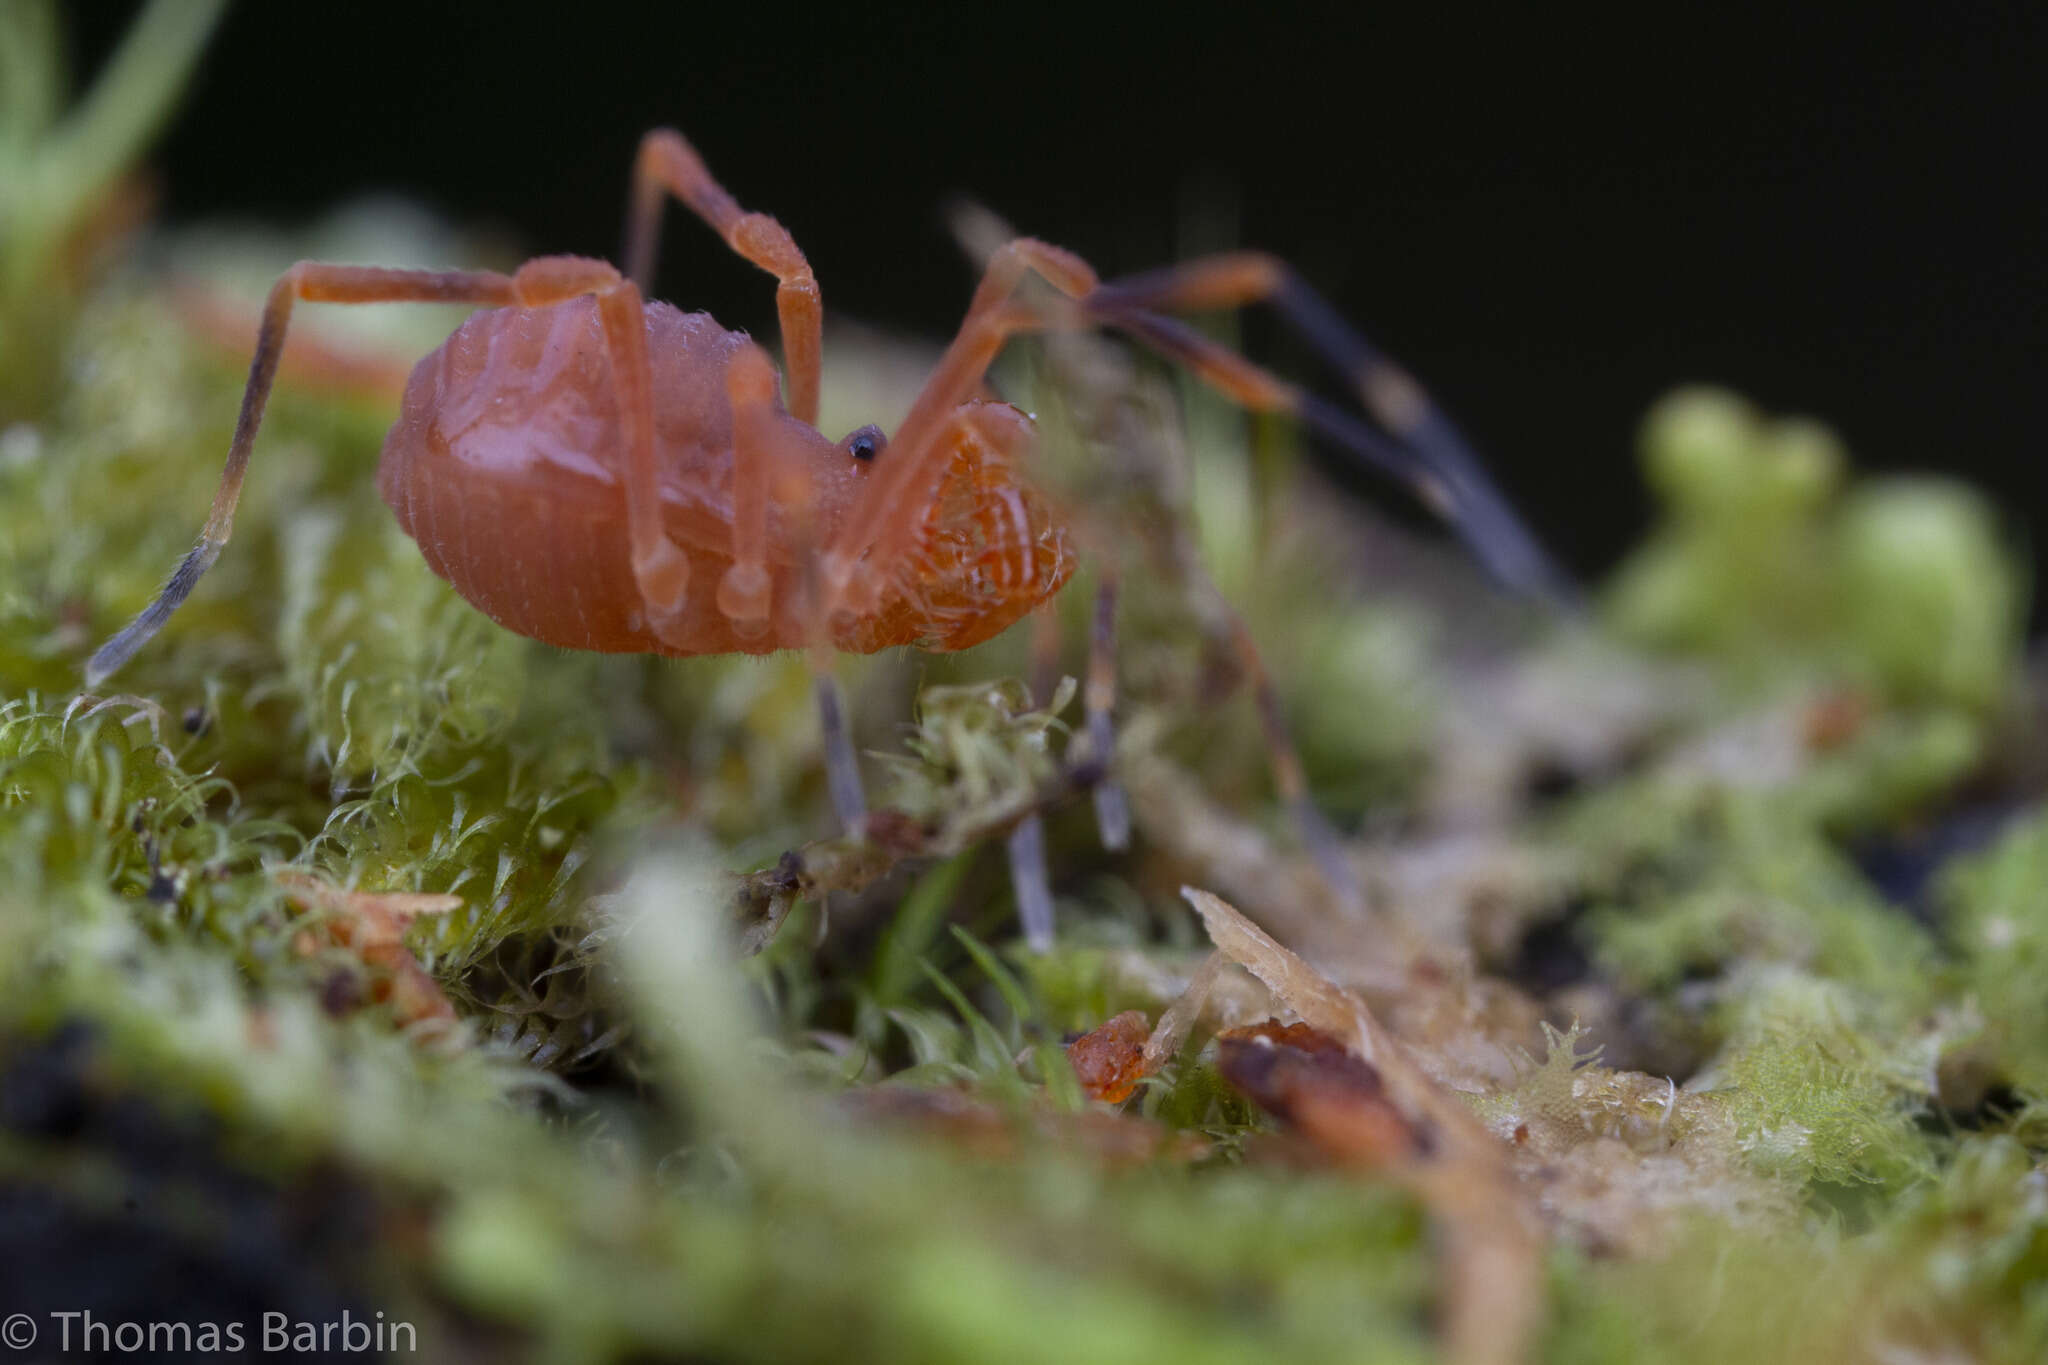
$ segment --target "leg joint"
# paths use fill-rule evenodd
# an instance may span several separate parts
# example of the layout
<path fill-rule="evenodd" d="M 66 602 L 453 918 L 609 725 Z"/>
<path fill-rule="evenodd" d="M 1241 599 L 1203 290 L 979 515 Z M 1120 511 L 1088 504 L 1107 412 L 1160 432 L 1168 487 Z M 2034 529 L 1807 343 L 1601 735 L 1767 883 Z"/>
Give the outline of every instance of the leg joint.
<path fill-rule="evenodd" d="M 555 302 L 582 295 L 601 292 L 619 283 L 621 278 L 617 270 L 608 263 L 598 259 L 572 256 L 537 257 L 523 264 L 513 277 L 513 293 L 521 305 L 534 306 Z"/>
<path fill-rule="evenodd" d="M 789 232 L 771 215 L 756 212 L 747 214 L 734 224 L 728 237 L 732 248 L 744 258 L 787 283 L 798 278 L 810 281 L 812 268 Z"/>

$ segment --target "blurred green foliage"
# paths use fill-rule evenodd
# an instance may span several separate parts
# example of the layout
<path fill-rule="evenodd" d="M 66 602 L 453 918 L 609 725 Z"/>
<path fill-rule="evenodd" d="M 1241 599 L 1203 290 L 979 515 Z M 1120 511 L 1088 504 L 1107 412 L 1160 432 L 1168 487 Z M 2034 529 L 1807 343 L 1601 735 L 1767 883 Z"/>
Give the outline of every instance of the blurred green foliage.
<path fill-rule="evenodd" d="M 1657 404 L 1644 423 L 1642 445 L 1646 474 L 1664 506 L 1664 522 L 1619 572 L 1607 595 L 1608 616 L 1624 635 L 1653 646 L 1710 651 L 1776 677 L 1792 668 L 1822 669 L 1854 679 L 1899 702 L 1987 710 L 2007 698 L 2024 607 L 2020 575 L 1984 500 L 1963 485 L 1935 478 L 1870 480 L 1844 492 L 1848 458 L 1831 431 L 1804 419 L 1767 420 L 1734 394 L 1703 388 L 1678 391 Z"/>

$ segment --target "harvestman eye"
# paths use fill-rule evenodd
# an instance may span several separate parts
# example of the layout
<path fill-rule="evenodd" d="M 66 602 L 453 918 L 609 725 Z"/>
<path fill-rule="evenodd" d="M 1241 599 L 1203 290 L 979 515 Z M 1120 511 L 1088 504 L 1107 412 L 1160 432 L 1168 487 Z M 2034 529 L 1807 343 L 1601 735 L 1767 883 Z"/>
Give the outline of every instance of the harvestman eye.
<path fill-rule="evenodd" d="M 887 447 L 887 438 L 878 426 L 867 425 L 849 434 L 842 443 L 850 454 L 856 459 L 864 461 L 873 461 Z"/>

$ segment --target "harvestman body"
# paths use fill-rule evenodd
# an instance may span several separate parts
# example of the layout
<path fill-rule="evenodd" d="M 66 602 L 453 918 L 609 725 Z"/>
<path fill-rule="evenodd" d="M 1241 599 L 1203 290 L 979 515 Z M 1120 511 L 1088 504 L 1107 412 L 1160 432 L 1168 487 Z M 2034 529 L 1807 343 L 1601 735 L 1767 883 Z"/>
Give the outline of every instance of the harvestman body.
<path fill-rule="evenodd" d="M 659 129 L 643 139 L 635 167 L 626 274 L 597 259 L 543 256 L 513 273 L 405 270 L 302 262 L 284 273 L 268 296 L 235 435 L 204 533 L 154 602 L 89 661 L 90 684 L 118 670 L 164 623 L 224 546 L 295 302 L 453 302 L 484 306 L 414 369 L 379 465 L 378 488 L 433 570 L 494 620 L 519 633 L 572 649 L 681 655 L 808 649 L 826 716 L 827 773 L 841 820 L 855 833 L 865 821 L 858 771 L 830 677 L 830 655 L 904 645 L 955 651 L 991 638 L 1057 591 L 1072 576 L 1074 557 L 1062 524 L 1024 476 L 1034 436 L 1031 419 L 1005 404 L 977 401 L 987 369 L 1010 336 L 1053 327 L 1107 326 L 1130 334 L 1253 411 L 1289 413 L 1323 437 L 1401 479 L 1449 520 L 1499 579 L 1516 588 L 1557 597 L 1563 583 L 1487 481 L 1462 439 L 1416 386 L 1275 259 L 1248 252 L 1212 257 L 1103 285 L 1076 255 L 1019 237 L 993 252 L 962 326 L 892 438 L 866 426 L 836 441 L 817 430 L 823 310 L 805 256 L 774 218 L 741 210 L 678 133 Z M 788 386 L 786 403 L 766 352 L 708 317 L 645 300 L 663 204 L 672 194 L 713 227 L 737 254 L 774 275 Z M 1288 384 L 1166 314 L 1237 306 L 1270 301 L 1355 383 L 1384 432 Z M 1269 686 L 1261 698 L 1282 795 L 1317 828 Z M 1112 692 L 1106 645 L 1091 660 L 1087 707 L 1097 752 L 1106 753 Z M 1060 299 L 1028 307 L 1015 297 L 1027 273 L 1049 282 Z M 1112 611 L 1114 583 L 1106 580 L 1097 618 Z M 1255 680 L 1265 677 L 1240 630 Z"/>

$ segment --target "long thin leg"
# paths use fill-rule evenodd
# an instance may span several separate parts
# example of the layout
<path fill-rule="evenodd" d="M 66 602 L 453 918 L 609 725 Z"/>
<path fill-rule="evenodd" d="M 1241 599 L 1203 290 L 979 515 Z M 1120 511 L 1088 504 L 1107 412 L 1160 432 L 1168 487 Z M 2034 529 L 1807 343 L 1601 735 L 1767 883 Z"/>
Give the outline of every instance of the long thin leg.
<path fill-rule="evenodd" d="M 1055 905 L 1050 884 L 1043 819 L 1034 811 L 1018 823 L 1007 837 L 1005 847 L 1018 916 L 1029 951 L 1040 954 L 1050 953 L 1054 946 L 1055 926 Z"/>
<path fill-rule="evenodd" d="M 1251 683 L 1277 792 L 1324 878 L 1345 910 L 1362 913 L 1365 900 L 1356 876 L 1343 852 L 1341 841 L 1311 799 L 1298 751 L 1292 740 L 1276 690 L 1248 628 L 1233 607 L 1210 585 L 1209 591 L 1228 622 L 1232 644 Z M 1169 357 L 1183 363 L 1213 387 L 1251 410 L 1303 414 L 1306 396 L 1234 352 L 1157 315 L 1134 313 L 1116 319 L 1116 324 Z M 1096 649 L 1107 650 L 1113 599 L 1098 605 Z M 1105 698 L 1098 723 L 1094 705 L 1090 709 L 1091 733 L 1099 722 L 1107 743 L 1109 702 Z M 1394 467 L 1416 485 L 1425 471 L 1405 461 Z M 1352 423 L 1373 441 L 1383 443 L 1378 434 Z M 1091 684 L 1097 670 L 1091 654 Z"/>
<path fill-rule="evenodd" d="M 791 482 L 784 474 L 800 474 L 801 462 L 786 462 L 776 445 L 773 406 L 777 380 L 771 363 L 759 347 L 750 344 L 739 350 L 728 364 L 726 379 L 733 424 L 734 460 L 732 484 L 733 518 L 731 533 L 732 562 L 717 587 L 716 604 L 740 635 L 753 639 L 771 628 L 773 609 L 768 537 L 769 506 L 780 484 Z M 781 489 L 787 500 L 808 505 L 808 480 L 800 480 L 801 486 Z"/>
<path fill-rule="evenodd" d="M 87 686 L 95 686 L 123 666 L 164 624 L 218 557 L 229 537 L 255 435 L 261 422 L 280 360 L 293 305 L 298 300 L 353 303 L 380 301 L 404 301 L 499 305 L 516 302 L 514 279 L 495 271 L 438 272 L 338 266 L 301 262 L 288 269 L 271 290 L 262 316 L 245 391 L 226 462 L 200 540 L 180 563 L 156 599 L 128 626 L 111 638 L 88 662 L 85 673 Z"/>
<path fill-rule="evenodd" d="M 1465 533 L 1483 559 L 1486 542 L 1461 522 L 1461 510 L 1453 490 L 1432 465 L 1417 452 L 1344 413 L 1176 319 L 1134 309 L 1106 307 L 1089 313 L 1100 324 L 1125 332 L 1167 358 L 1187 367 L 1198 379 L 1249 411 L 1291 416 L 1409 487 L 1442 517 Z"/>
<path fill-rule="evenodd" d="M 1342 842 L 1314 804 L 1276 690 L 1246 623 L 1215 586 L 1196 570 L 1198 586 L 1224 624 L 1253 694 L 1277 791 L 1302 839 L 1339 903 L 1354 914 L 1362 912 L 1365 900 L 1357 878 L 1343 851 Z M 1113 574 L 1105 574 L 1099 587 L 1091 633 L 1086 698 L 1091 752 L 1107 756 L 1112 745 L 1111 718 L 1115 690 L 1114 621 L 1117 583 Z M 1234 397 L 1255 399 L 1274 384 L 1233 354 L 1216 347 L 1219 354 L 1207 377 Z M 1120 788 L 1105 784 L 1095 788 L 1098 819 L 1107 846 L 1120 847 L 1113 831 L 1128 830 L 1128 815 Z M 1054 348 L 1055 365 L 1085 365 L 1085 359 L 1061 348 Z"/>
<path fill-rule="evenodd" d="M 1049 952 L 1053 945 L 1054 914 L 1042 816 L 1034 810 L 1020 821 L 1005 841 L 1013 893 L 1027 944 L 1033 952 Z M 1050 703 L 1060 680 L 1060 629 L 1057 610 L 1051 598 L 1041 601 L 1030 615 L 1028 682 L 1033 700 L 1042 706 Z"/>
<path fill-rule="evenodd" d="M 865 837 L 866 813 L 864 791 L 841 689 L 828 652 L 822 658 L 817 650 L 805 651 L 812 674 L 814 694 L 821 715 L 821 744 L 824 752 L 828 790 L 837 817 L 846 835 L 856 839 Z"/>
<path fill-rule="evenodd" d="M 1041 705 L 1047 704 L 1053 696 L 1061 678 L 1061 631 L 1057 607 L 1053 598 L 1047 598 L 1039 603 L 1030 613 L 1028 646 L 1029 670 L 1027 679 L 1034 701 Z"/>
<path fill-rule="evenodd" d="M 1106 770 L 1113 755 L 1114 737 L 1111 713 L 1115 696 L 1114 614 L 1118 580 L 1105 565 L 1100 579 L 1091 626 L 1084 697 L 1087 760 L 1106 769 L 1091 786 L 1098 827 L 1104 848 L 1119 852 L 1129 847 L 1130 819 L 1126 793 Z M 1013 890 L 1027 944 L 1034 953 L 1051 952 L 1054 938 L 1054 912 L 1042 817 L 1034 811 L 1017 824 L 1006 842 Z M 1057 617 L 1043 605 L 1033 614 L 1034 696 L 1050 697 L 1058 667 Z"/>
<path fill-rule="evenodd" d="M 1311 798 L 1299 754 L 1291 737 L 1277 691 L 1245 623 L 1232 608 L 1229 616 L 1233 645 L 1251 681 L 1278 794 L 1324 878 L 1345 909 L 1355 915 L 1364 912 L 1364 896 L 1354 870 L 1343 852 L 1341 839 Z"/>
<path fill-rule="evenodd" d="M 1314 804 L 1270 674 L 1245 623 L 1219 594 L 1216 602 L 1226 615 L 1234 648 L 1251 683 L 1278 793 L 1312 856 L 1341 904 L 1355 913 L 1363 911 L 1364 895 L 1337 835 Z M 1116 298 L 1111 285 L 1101 285 L 1083 297 L 1081 309 L 1098 320 L 1109 321 L 1193 369 L 1206 382 L 1249 409 L 1327 416 L 1330 411 L 1243 357 L 1165 318 L 1156 318 Z M 1099 586 L 1091 628 L 1085 699 L 1090 754 L 1106 762 L 1113 749 L 1112 713 L 1115 693 L 1114 620 L 1118 584 L 1113 572 L 1105 571 Z M 1334 414 L 1346 424 L 1334 433 L 1354 448 L 1363 447 L 1413 486 L 1422 485 L 1425 471 L 1409 454 L 1368 429 Z M 1128 840 L 1128 811 L 1120 787 L 1107 779 L 1094 788 L 1098 822 L 1106 847 L 1121 848 Z M 989 278 L 999 279 L 992 256 Z M 1098 303 L 1110 294 L 1110 306 Z"/>
<path fill-rule="evenodd" d="M 299 301 L 340 303 L 429 302 L 484 306 L 541 305 L 588 293 L 598 294 L 620 397 L 628 451 L 629 522 L 636 575 L 656 612 L 680 603 L 688 562 L 661 532 L 652 443 L 652 425 L 644 330 L 637 292 L 603 262 L 556 256 L 528 262 L 515 276 L 489 271 L 427 271 L 300 262 L 285 272 L 271 289 L 263 314 L 243 400 L 225 464 L 200 541 L 183 559 L 157 598 L 129 625 L 104 644 L 87 664 L 86 681 L 93 687 L 124 665 L 166 622 L 218 556 L 229 537 L 249 458 L 276 376 L 294 304 Z"/>
<path fill-rule="evenodd" d="M 804 559 L 803 614 L 806 624 L 806 655 L 819 708 L 828 787 L 836 813 L 846 833 L 858 838 L 864 830 L 866 813 L 864 793 L 836 669 L 836 660 L 818 581 L 814 494 L 802 457 L 779 447 L 774 407 L 775 375 L 771 362 L 758 346 L 748 345 L 735 354 L 727 369 L 727 389 L 733 417 L 734 448 L 732 564 L 717 587 L 716 604 L 740 635 L 759 635 L 770 630 L 774 609 L 772 575 L 768 567 L 768 508 L 771 496 L 792 511 Z"/>
<path fill-rule="evenodd" d="M 556 299 L 587 291 L 596 292 L 612 384 L 618 406 L 625 457 L 625 488 L 630 562 L 636 585 L 647 608 L 649 626 L 659 637 L 678 619 L 687 605 L 689 557 L 667 537 L 662 521 L 653 415 L 652 383 L 643 304 L 638 288 L 604 265 L 602 276 L 577 288 L 575 279 L 560 280 Z"/>
<path fill-rule="evenodd" d="M 1113 710 L 1116 692 L 1116 668 L 1114 622 L 1119 584 L 1114 570 L 1105 563 L 1101 568 L 1091 624 L 1084 694 L 1084 711 L 1091 759 L 1108 767 L 1114 756 Z M 1092 789 L 1099 833 L 1105 848 L 1120 852 L 1129 847 L 1131 820 L 1124 788 L 1107 774 Z"/>
<path fill-rule="evenodd" d="M 737 254 L 776 277 L 778 315 L 789 378 L 789 411 L 801 421 L 815 426 L 818 415 L 822 353 L 822 302 L 810 264 L 789 233 L 770 215 L 746 212 L 709 173 L 700 156 L 677 131 L 663 128 L 645 134 L 636 159 L 626 247 L 626 274 L 643 292 L 651 288 L 665 196 L 673 195 L 713 228 Z"/>
<path fill-rule="evenodd" d="M 1283 294 L 1296 318 L 1314 318 L 1317 337 L 1342 333 L 1356 349 L 1368 396 L 1390 426 L 1416 442 L 1391 438 L 1174 319 L 1146 310 L 1144 302 L 1192 308 L 1255 297 L 1281 266 L 1265 257 L 1223 257 L 1207 272 L 1177 270 L 1098 287 L 1087 264 L 1071 254 L 1033 239 L 1015 239 L 993 252 L 966 320 L 896 434 L 888 473 L 876 481 L 826 557 L 828 585 L 840 603 L 858 610 L 872 591 L 856 581 L 857 562 L 901 515 L 930 495 L 944 471 L 943 460 L 930 459 L 947 410 L 971 396 L 1004 343 L 1016 332 L 1092 322 L 1127 332 L 1251 411 L 1285 414 L 1414 490 L 1454 528 L 1476 556 L 1505 586 L 1557 603 L 1573 602 L 1573 589 L 1494 488 L 1463 441 L 1413 381 L 1349 330 L 1329 307 L 1296 281 Z M 1079 304 L 1063 318 L 1007 302 L 1027 270 L 1034 270 Z"/>
<path fill-rule="evenodd" d="M 1401 482 L 1449 522 L 1484 566 L 1505 586 L 1564 605 L 1576 605 L 1577 593 L 1565 575 L 1555 567 L 1488 479 L 1477 456 L 1417 383 L 1347 324 L 1339 314 L 1281 261 L 1263 253 L 1237 251 L 1099 284 L 1084 302 L 1092 321 L 1127 332 L 1168 357 L 1190 365 L 1204 381 L 1242 404 L 1293 416 L 1324 439 Z M 1232 308 L 1270 300 L 1357 388 L 1365 403 L 1396 440 L 1269 373 L 1182 324 L 1156 314 Z M 1014 234 L 988 211 L 967 205 L 955 214 L 954 227 L 971 253 L 994 262 L 999 246 Z"/>
<path fill-rule="evenodd" d="M 1198 368 L 1219 365 L 1213 353 L 1225 350 L 1188 328 L 1146 315 L 1232 309 L 1262 302 L 1271 304 L 1352 387 L 1375 420 L 1420 460 L 1384 449 L 1386 443 L 1341 412 L 1288 386 L 1261 394 L 1263 410 L 1289 412 L 1321 434 L 1408 482 L 1454 526 L 1486 567 L 1507 587 L 1565 603 L 1574 596 L 1568 578 L 1554 565 L 1496 489 L 1469 442 L 1412 376 L 1360 333 L 1284 262 L 1263 253 L 1246 251 L 1215 255 L 1104 283 L 1087 300 L 1090 310 Z"/>

